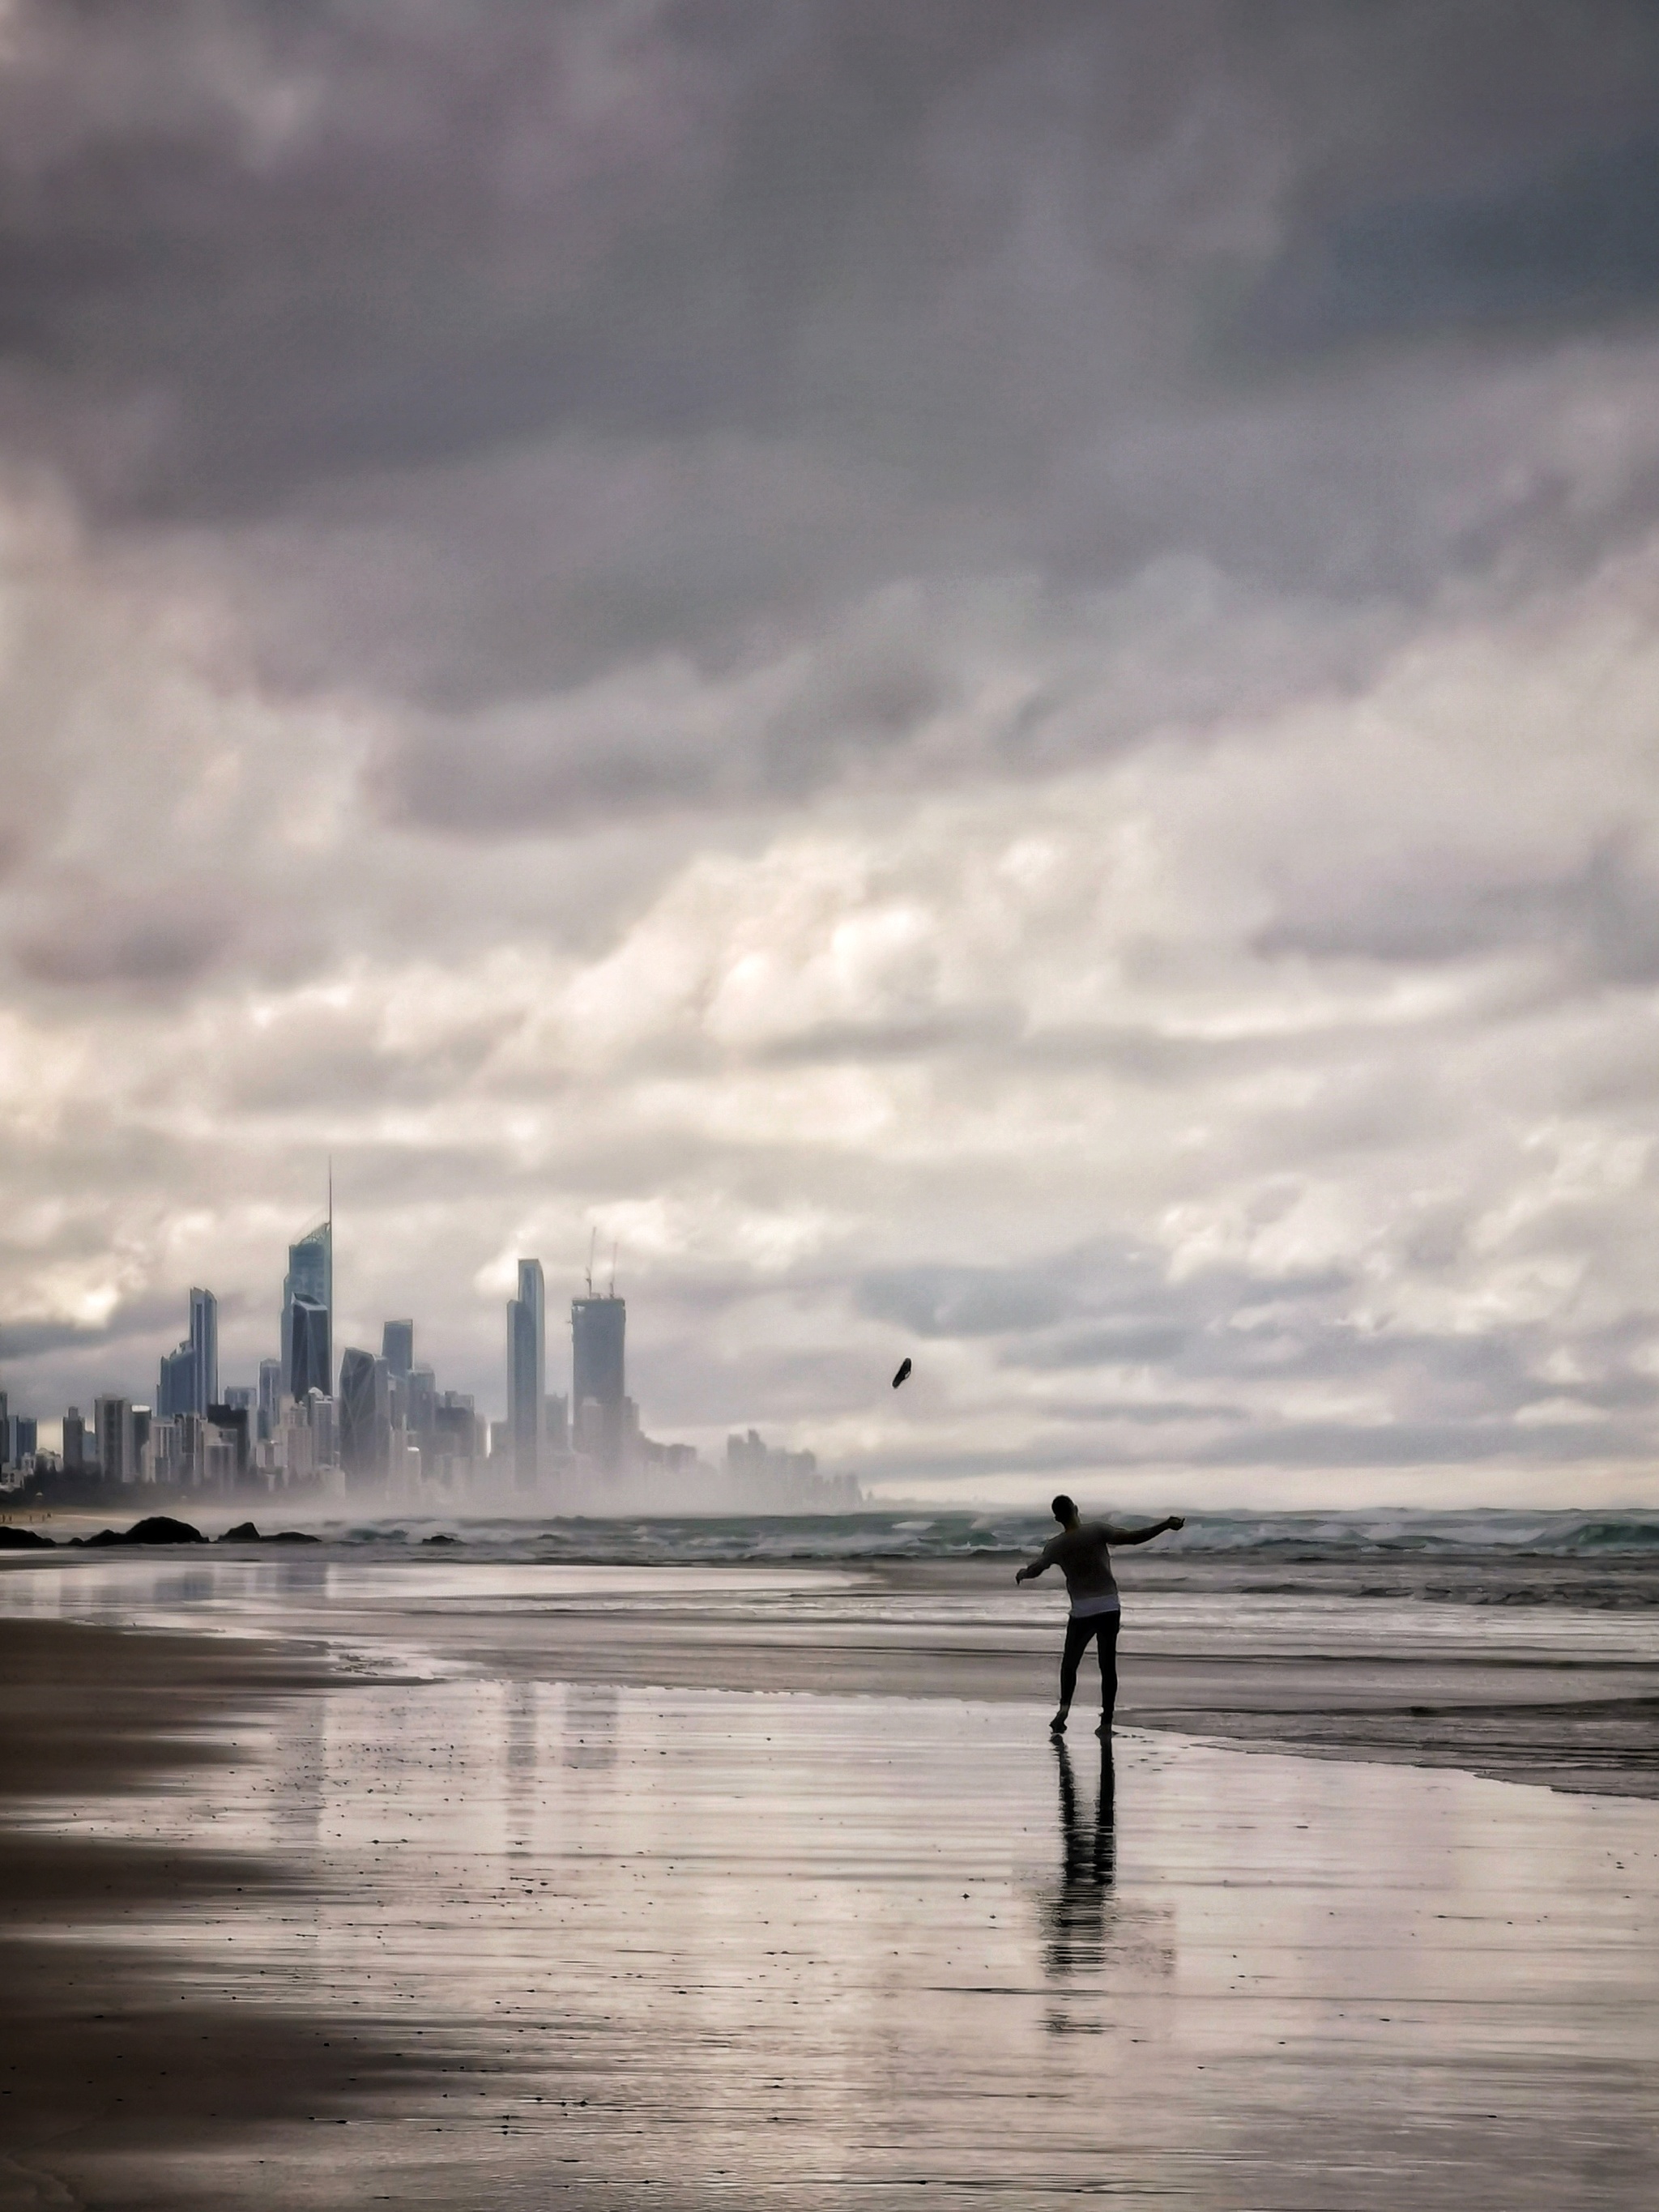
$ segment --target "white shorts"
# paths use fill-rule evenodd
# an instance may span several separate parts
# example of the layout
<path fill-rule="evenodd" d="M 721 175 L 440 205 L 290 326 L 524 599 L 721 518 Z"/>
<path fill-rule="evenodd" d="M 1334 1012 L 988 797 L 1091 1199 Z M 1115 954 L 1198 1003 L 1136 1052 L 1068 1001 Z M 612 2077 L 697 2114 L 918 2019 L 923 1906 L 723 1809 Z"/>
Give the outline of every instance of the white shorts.
<path fill-rule="evenodd" d="M 1073 1619 L 1091 1619 L 1108 1614 L 1118 1613 L 1121 1610 L 1121 1598 L 1115 1592 L 1109 1595 L 1088 1598 L 1073 1603 L 1070 1610 L 1070 1617 Z"/>

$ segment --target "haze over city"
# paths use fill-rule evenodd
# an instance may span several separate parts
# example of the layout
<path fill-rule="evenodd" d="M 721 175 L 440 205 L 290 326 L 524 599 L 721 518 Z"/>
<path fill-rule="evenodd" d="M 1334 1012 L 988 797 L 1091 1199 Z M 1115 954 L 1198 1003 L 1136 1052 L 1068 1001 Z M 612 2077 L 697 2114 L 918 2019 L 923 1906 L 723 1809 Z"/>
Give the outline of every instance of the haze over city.
<path fill-rule="evenodd" d="M 890 1496 L 1026 1501 L 1075 1476 L 1150 1505 L 1658 1502 L 1659 1246 L 1653 1142 L 1659 871 L 1653 700 L 1659 696 L 1659 18 L 1613 0 L 1519 12 L 1462 3 L 1340 11 L 1230 4 L 316 9 L 178 3 L 134 10 L 6 8 L 0 134 L 0 1389 L 44 1423 L 106 1391 L 149 1400 L 193 1284 L 217 1292 L 221 1376 L 246 1386 L 274 1354 L 285 1255 L 337 1178 L 337 1347 L 408 1314 L 444 1383 L 506 1413 L 501 1312 L 531 1253 L 562 1312 L 595 1238 L 629 1297 L 630 1374 L 654 1431 L 714 1452 L 743 1424 Z"/>

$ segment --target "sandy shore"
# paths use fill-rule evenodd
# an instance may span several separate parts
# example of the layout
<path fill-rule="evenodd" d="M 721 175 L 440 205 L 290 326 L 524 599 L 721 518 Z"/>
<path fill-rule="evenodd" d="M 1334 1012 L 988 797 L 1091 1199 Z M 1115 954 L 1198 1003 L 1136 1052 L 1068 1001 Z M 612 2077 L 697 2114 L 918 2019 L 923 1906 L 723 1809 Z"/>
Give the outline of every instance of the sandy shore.
<path fill-rule="evenodd" d="M 1129 1728 L 1108 1771 L 1091 1735 L 1057 1752 L 1045 1739 L 1046 1702 L 947 1692 L 948 1653 L 929 1655 L 929 1695 L 865 1697 L 818 1676 L 809 1695 L 777 1680 L 776 1639 L 742 1662 L 750 1688 L 629 1686 L 499 1665 L 325 1672 L 276 1646 L 0 1620 L 7 1698 L 0 1741 L 7 2007 L 1 2204 L 122 2207 L 779 2205 L 1028 2207 L 1065 2197 L 1221 2207 L 1645 2207 L 1659 2105 L 1659 1808 L 1419 1770 L 1238 1752 Z M 653 1642 L 640 1620 L 611 1625 L 610 1671 Z"/>
<path fill-rule="evenodd" d="M 160 2208 L 174 2203 L 179 2156 L 215 2141 L 241 2143 L 250 2125 L 328 2118 L 349 2094 L 337 2054 L 352 2036 L 354 2069 L 364 2083 L 389 2081 L 408 2067 L 381 2039 L 339 2020 L 273 2013 L 228 1977 L 205 1989 L 182 1971 L 170 1937 L 211 1916 L 265 1914 L 289 1909 L 306 1873 L 276 1852 L 216 1845 L 203 1834 L 164 1838 L 125 1815 L 181 1787 L 212 1803 L 215 1774 L 235 1760 L 245 1732 L 267 1726 L 280 1705 L 321 1693 L 321 1671 L 276 1648 L 42 1622 L 0 1621 L 0 2207 L 27 2208 L 102 2203 Z"/>

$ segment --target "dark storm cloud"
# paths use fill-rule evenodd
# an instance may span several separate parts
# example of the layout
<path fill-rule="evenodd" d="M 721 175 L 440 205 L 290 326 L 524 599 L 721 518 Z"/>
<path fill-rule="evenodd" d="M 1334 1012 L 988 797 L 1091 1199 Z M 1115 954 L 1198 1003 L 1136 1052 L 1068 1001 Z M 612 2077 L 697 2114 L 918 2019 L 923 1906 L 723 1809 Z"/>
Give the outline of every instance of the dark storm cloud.
<path fill-rule="evenodd" d="M 1068 592 L 1123 580 L 1174 550 L 1283 588 L 1423 593 L 1451 569 L 1497 562 L 1539 520 L 1504 482 L 1537 471 L 1534 424 L 1517 419 L 1490 453 L 1462 435 L 1467 380 L 1437 366 L 1377 382 L 1354 352 L 1494 320 L 1505 300 L 1551 325 L 1652 305 L 1650 112 L 1659 106 L 1659 20 L 1632 0 L 1514 11 L 1477 1 L 1325 14 L 1214 0 L 1174 6 L 842 0 L 387 10 L 181 0 L 138 15 L 39 4 L 21 10 L 0 107 L 0 368 L 13 445 L 52 453 L 106 519 L 213 548 L 282 681 L 363 681 L 440 704 L 556 692 L 655 651 L 729 665 L 817 628 L 896 577 L 1034 572 Z M 521 737 L 416 730 L 375 785 L 393 815 L 499 830 L 519 799 L 521 820 L 791 793 L 907 737 L 942 698 L 938 666 L 896 656 L 732 738 Z M 1215 352 L 1218 298 L 1246 299 L 1304 355 L 1342 335 L 1345 365 L 1279 386 Z M 1566 497 L 1586 555 L 1626 512 L 1640 454 L 1597 509 Z M 451 772 L 445 750 L 477 757 L 475 779 Z"/>
<path fill-rule="evenodd" d="M 1295 234 L 1239 319 L 1243 341 L 1294 352 L 1458 331 L 1574 327 L 1651 313 L 1659 301 L 1659 138 L 1647 137 L 1620 146 L 1584 146 L 1564 159 L 1552 148 L 1547 160 L 1494 185 L 1376 204 L 1313 222 L 1308 234 Z"/>

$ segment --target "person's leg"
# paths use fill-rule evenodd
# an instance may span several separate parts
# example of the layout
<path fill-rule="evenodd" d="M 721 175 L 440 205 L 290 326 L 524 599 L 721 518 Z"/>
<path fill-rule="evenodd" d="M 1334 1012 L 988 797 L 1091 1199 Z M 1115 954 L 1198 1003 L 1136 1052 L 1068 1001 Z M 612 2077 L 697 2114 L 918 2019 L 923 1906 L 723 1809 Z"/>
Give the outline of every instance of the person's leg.
<path fill-rule="evenodd" d="M 1070 1706 L 1075 1689 L 1080 1660 L 1096 1626 L 1093 1621 L 1068 1618 L 1060 1668 L 1059 1708 L 1051 1723 L 1051 1731 L 1056 1734 L 1064 1732 Z"/>
<path fill-rule="evenodd" d="M 1102 1717 L 1099 1732 L 1103 1738 L 1109 1736 L 1112 1729 L 1117 1686 L 1116 1649 L 1121 1623 L 1121 1613 L 1101 1616 L 1094 1625 L 1099 1630 L 1097 1646 L 1102 1677 Z"/>

